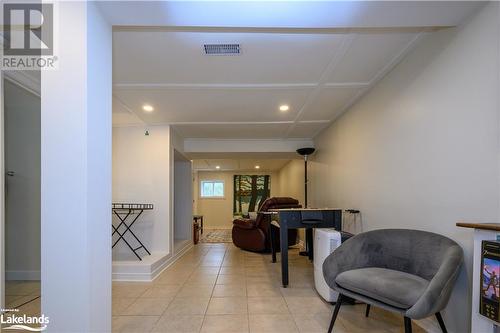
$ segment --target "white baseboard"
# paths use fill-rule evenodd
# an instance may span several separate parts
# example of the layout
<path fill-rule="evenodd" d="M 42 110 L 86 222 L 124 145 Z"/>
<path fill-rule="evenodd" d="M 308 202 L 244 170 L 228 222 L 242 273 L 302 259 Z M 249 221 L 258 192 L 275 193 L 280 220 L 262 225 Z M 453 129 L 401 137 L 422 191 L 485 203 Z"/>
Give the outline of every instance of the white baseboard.
<path fill-rule="evenodd" d="M 6 271 L 5 275 L 5 279 L 8 280 L 22 280 L 39 281 L 41 278 L 41 272 L 39 271 Z"/>
<path fill-rule="evenodd" d="M 185 243 L 187 244 L 183 247 L 168 260 L 164 262 L 161 266 L 156 269 L 153 273 L 151 281 L 152 281 L 158 277 L 161 273 L 173 264 L 188 251 L 192 248 L 193 248 L 194 244 L 190 241 Z"/>
<path fill-rule="evenodd" d="M 172 255 L 165 254 L 165 255 L 152 253 L 156 258 L 151 259 L 148 261 L 147 259 L 141 262 L 133 261 L 122 262 L 118 261 L 113 262 L 113 267 L 112 280 L 115 281 L 144 282 L 151 282 L 163 272 L 167 268 L 175 262 L 186 252 L 194 246 L 190 240 L 184 246 L 180 248 Z"/>

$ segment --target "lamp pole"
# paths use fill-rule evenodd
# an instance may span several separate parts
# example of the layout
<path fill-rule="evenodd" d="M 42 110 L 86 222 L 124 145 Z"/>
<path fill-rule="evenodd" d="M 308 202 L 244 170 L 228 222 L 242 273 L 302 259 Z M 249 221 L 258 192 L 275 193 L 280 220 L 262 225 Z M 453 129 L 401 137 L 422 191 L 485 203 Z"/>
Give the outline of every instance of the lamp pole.
<path fill-rule="evenodd" d="M 308 148 L 301 148 L 297 150 L 297 153 L 302 156 L 304 156 L 304 204 L 304 208 L 308 208 L 308 170 L 307 166 L 308 162 L 308 157 L 315 152 L 315 148 L 310 147 Z M 306 231 L 306 244 L 305 242 L 306 251 L 300 252 L 300 255 L 305 256 L 307 255 L 311 261 L 313 258 L 313 241 L 312 228 L 307 228 Z"/>

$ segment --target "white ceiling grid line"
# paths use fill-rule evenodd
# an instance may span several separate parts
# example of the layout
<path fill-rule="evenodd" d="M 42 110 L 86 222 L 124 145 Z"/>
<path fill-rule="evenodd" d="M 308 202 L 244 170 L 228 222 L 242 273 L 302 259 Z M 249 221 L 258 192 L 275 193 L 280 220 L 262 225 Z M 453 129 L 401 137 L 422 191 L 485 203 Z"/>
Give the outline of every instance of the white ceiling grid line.
<path fill-rule="evenodd" d="M 294 121 L 294 124 L 290 126 L 286 133 L 287 138 L 291 132 L 295 127 L 297 122 L 300 118 L 302 114 L 312 102 L 318 95 L 320 91 L 321 86 L 325 83 L 329 75 L 334 71 L 335 67 L 346 54 L 351 44 L 353 39 L 352 35 L 346 35 L 343 39 L 341 45 L 339 53 L 335 53 L 333 57 L 325 68 L 319 80 L 318 85 L 310 94 L 302 107 L 299 111 Z"/>
<path fill-rule="evenodd" d="M 173 29 L 118 30 L 113 32 L 113 58 L 114 126 L 133 126 L 132 118 L 124 120 L 127 113 L 137 118 L 137 126 L 170 125 L 183 137 L 189 139 L 312 139 L 354 104 L 396 65 L 418 42 L 421 36 L 430 33 L 428 27 L 423 26 L 410 29 L 389 27 L 388 29 L 362 30 L 352 27 L 339 33 L 320 33 L 302 28 L 301 34 L 287 32 L 286 28 L 270 32 L 247 29 L 243 32 L 227 27 L 223 33 L 202 27 L 186 31 Z M 205 56 L 201 50 L 204 44 L 223 43 L 236 42 L 241 45 L 242 54 L 234 56 Z M 155 111 L 147 113 L 141 109 L 144 104 L 152 105 Z M 289 105 L 288 112 L 279 112 L 280 105 Z"/>
<path fill-rule="evenodd" d="M 418 42 L 428 32 L 420 32 L 406 45 L 402 51 L 398 54 L 367 83 L 361 83 L 360 86 L 364 86 L 365 88 L 357 93 L 342 109 L 339 113 L 337 117 L 339 117 L 353 106 L 363 96 L 373 87 L 377 84 L 376 83 L 388 74 L 411 50 Z M 313 138 L 320 134 L 320 133 L 329 126 L 325 126 L 314 133 Z"/>

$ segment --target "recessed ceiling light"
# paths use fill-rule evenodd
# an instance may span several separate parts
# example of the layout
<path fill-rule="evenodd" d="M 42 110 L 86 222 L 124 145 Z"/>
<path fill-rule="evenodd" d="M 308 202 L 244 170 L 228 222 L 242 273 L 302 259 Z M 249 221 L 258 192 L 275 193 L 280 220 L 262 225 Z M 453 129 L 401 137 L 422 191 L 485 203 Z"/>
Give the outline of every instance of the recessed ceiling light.
<path fill-rule="evenodd" d="M 155 110 L 154 109 L 151 105 L 150 105 L 147 104 L 143 105 L 142 109 L 147 112 L 151 112 Z"/>
<path fill-rule="evenodd" d="M 289 110 L 289 106 L 287 105 L 281 105 L 279 108 L 280 111 L 285 112 Z"/>
<path fill-rule="evenodd" d="M 260 169 L 260 167 L 261 166 L 257 165 L 256 164 L 255 169 Z"/>
<path fill-rule="evenodd" d="M 220 166 L 218 165 L 214 168 L 219 169 L 220 169 Z"/>

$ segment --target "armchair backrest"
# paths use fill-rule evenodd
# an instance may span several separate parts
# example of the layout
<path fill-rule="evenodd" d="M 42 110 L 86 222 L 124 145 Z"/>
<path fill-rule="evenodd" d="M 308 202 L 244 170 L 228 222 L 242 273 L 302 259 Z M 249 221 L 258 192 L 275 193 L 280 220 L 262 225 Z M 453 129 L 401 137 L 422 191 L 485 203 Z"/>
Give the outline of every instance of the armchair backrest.
<path fill-rule="evenodd" d="M 273 209 L 299 208 L 303 207 L 299 203 L 299 201 L 293 198 L 287 197 L 272 197 L 267 199 L 260 205 L 259 212 L 266 212 Z M 267 229 L 269 224 L 264 222 L 269 219 L 266 216 L 258 213 L 256 221 L 256 226 L 262 229 L 262 228 Z"/>
<path fill-rule="evenodd" d="M 391 269 L 405 272 L 419 276 L 427 280 L 431 280 L 445 263 L 450 260 L 456 260 L 460 262 L 462 257 L 462 249 L 456 242 L 444 236 L 429 232 L 416 230 L 398 229 L 382 229 L 366 232 L 358 235 L 348 241 L 353 241 L 358 242 L 365 259 L 370 266 Z"/>

